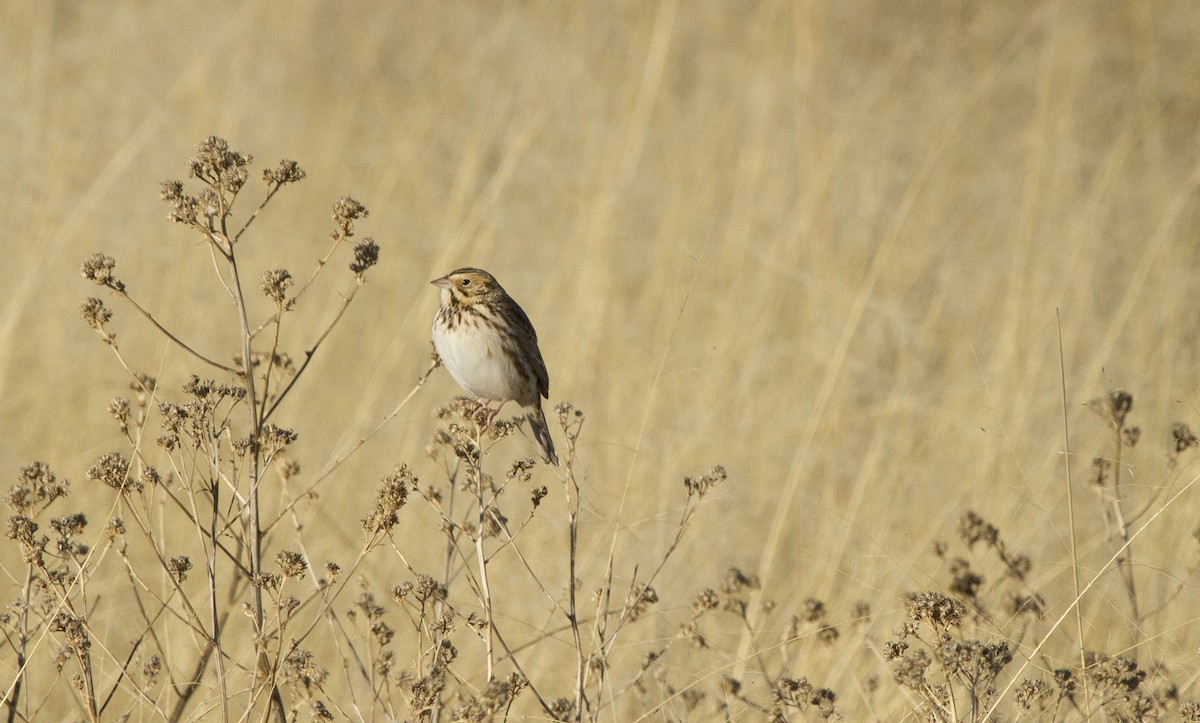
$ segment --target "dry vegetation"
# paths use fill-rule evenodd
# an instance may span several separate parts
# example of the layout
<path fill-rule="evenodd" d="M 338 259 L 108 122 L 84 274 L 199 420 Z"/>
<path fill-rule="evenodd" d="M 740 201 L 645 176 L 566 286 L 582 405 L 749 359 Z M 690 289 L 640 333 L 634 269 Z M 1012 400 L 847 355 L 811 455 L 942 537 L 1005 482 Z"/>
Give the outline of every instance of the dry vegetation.
<path fill-rule="evenodd" d="M 851 2 L 383 3 L 369 5 L 10 3 L 0 13 L 4 291 L 0 308 L 0 466 L 6 503 L 0 551 L 0 686 L 7 720 L 110 719 L 415 719 L 761 720 L 1200 719 L 1196 429 L 1200 424 L 1196 267 L 1200 266 L 1200 13 L 1191 2 Z M 511 424 L 484 435 L 443 369 L 427 375 L 435 277 L 466 263 L 492 270 L 533 318 L 551 374 L 552 426 L 565 466 L 526 465 L 533 443 Z"/>

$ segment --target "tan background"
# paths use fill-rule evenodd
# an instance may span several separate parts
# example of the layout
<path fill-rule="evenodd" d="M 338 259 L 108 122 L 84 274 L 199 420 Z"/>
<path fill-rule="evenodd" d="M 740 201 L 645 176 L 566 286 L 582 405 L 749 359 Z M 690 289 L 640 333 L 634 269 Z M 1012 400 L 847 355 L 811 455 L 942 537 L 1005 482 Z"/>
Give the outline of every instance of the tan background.
<path fill-rule="evenodd" d="M 180 176 L 197 141 L 215 132 L 265 165 L 294 157 L 310 174 L 271 207 L 242 253 L 252 274 L 281 265 L 303 275 L 324 247 L 332 199 L 349 192 L 371 209 L 359 232 L 379 240 L 383 260 L 279 420 L 302 433 L 296 457 L 313 473 L 394 407 L 426 364 L 435 277 L 467 263 L 492 270 L 531 315 L 550 369 L 552 401 L 569 400 L 589 414 L 579 460 L 594 517 L 588 552 L 607 549 L 609 530 L 622 527 L 625 566 L 661 554 L 682 499 L 680 478 L 721 462 L 731 473 L 660 589 L 667 635 L 686 614 L 691 595 L 732 564 L 762 574 L 768 596 L 787 604 L 814 595 L 845 619 L 854 600 L 869 600 L 878 614 L 877 639 L 896 627 L 904 593 L 946 584 L 930 543 L 952 537 L 958 515 L 973 508 L 999 526 L 1012 546 L 1031 556 L 1054 618 L 1070 602 L 1057 309 L 1059 313 L 1085 568 L 1094 572 L 1109 556 L 1098 507 L 1083 483 L 1091 457 L 1104 452 L 1105 429 L 1083 404 L 1112 386 L 1133 391 L 1145 439 L 1129 460 L 1132 485 L 1142 491 L 1177 479 L 1164 469 L 1171 421 L 1199 422 L 1196 352 L 1200 158 L 1200 13 L 1192 3 L 854 2 L 470 3 L 7 3 L 0 13 L 0 249 L 5 259 L 0 307 L 0 471 L 40 459 L 79 484 L 94 457 L 122 445 L 103 408 L 128 383 L 117 363 L 78 318 L 77 305 L 94 291 L 78 276 L 79 261 L 95 250 L 112 254 L 134 297 L 201 348 L 223 357 L 234 345 L 233 309 L 214 282 L 203 246 L 167 221 L 157 182 Z M 434 427 L 429 411 L 458 391 L 443 371 L 323 489 L 324 508 L 308 529 L 336 552 L 367 508 L 374 481 L 400 460 L 434 476 L 422 450 Z M 1149 597 L 1177 589 L 1194 602 L 1194 493 L 1158 519 L 1139 550 Z M 123 306 L 113 303 L 121 346 L 144 371 L 182 380 L 192 367 Z M 1084 602 L 1094 647 L 1119 651 L 1126 605 L 1115 576 Z M 1153 619 L 1151 656 L 1195 666 L 1195 625 L 1185 604 Z M 307 299 L 285 339 L 294 355 L 327 319 L 340 287 L 328 285 Z M 852 699 L 851 672 L 830 668 L 827 682 Z"/>

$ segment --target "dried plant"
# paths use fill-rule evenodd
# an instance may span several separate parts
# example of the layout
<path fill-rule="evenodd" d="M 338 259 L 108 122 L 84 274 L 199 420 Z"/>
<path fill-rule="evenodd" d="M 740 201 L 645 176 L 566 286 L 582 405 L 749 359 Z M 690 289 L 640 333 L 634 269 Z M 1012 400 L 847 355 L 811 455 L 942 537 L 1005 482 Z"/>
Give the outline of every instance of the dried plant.
<path fill-rule="evenodd" d="M 721 467 L 684 482 L 674 538 L 651 571 L 583 568 L 578 557 L 581 538 L 606 532 L 584 529 L 584 494 L 575 470 L 585 415 L 564 402 L 555 411 L 566 442 L 563 467 L 540 469 L 530 457 L 504 462 L 495 452 L 498 441 L 523 431 L 522 420 L 495 419 L 475 400 L 459 399 L 442 409 L 430 451 L 438 481 L 424 483 L 410 465 L 397 464 L 378 481 L 372 506 L 361 517 L 361 542 L 340 561 L 314 561 L 309 544 L 311 500 L 337 476 L 345 460 L 405 406 L 439 363 L 437 358 L 391 415 L 309 481 L 294 454 L 305 440 L 286 420 L 281 406 L 308 372 L 380 258 L 380 246 L 368 237 L 348 249 L 368 211 L 350 196 L 334 202 L 328 247 L 307 275 L 279 267 L 249 273 L 243 247 L 256 241 L 252 226 L 280 191 L 306 177 L 300 165 L 287 159 L 260 173 L 264 186 L 246 214 L 252 157 L 211 136 L 188 162 L 189 181 L 169 180 L 160 187 L 171 219 L 199 238 L 219 291 L 235 312 L 234 349 L 210 351 L 186 330 L 170 329 L 136 297 L 137 281 L 121 277 L 117 259 L 99 252 L 84 260 L 80 274 L 103 292 L 80 305 L 81 316 L 129 376 L 129 392 L 107 403 L 118 441 L 83 474 L 109 509 L 97 550 L 84 540 L 89 518 L 68 508 L 72 487 L 40 462 L 26 466 L 8 496 L 7 538 L 20 549 L 25 568 L 20 592 L 0 622 L 17 663 L 4 699 L 10 721 L 36 719 L 55 687 L 66 682 L 87 721 L 133 714 L 171 720 L 218 717 L 222 720 L 331 720 L 351 715 L 413 720 L 490 721 L 506 717 L 524 701 L 548 718 L 577 721 L 606 719 L 618 706 L 613 685 L 631 686 L 644 670 L 623 670 L 613 651 L 654 617 L 661 600 L 655 586 L 708 492 L 727 478 Z M 119 308 L 131 309 L 187 357 L 185 364 L 150 377 L 118 341 Z M 445 552 L 441 570 L 417 570 L 408 561 L 404 509 L 418 499 L 435 515 Z M 293 339 L 302 326 L 292 321 L 318 281 L 340 288 L 336 310 L 297 354 Z M 504 594 L 544 598 L 557 623 L 533 620 L 517 626 Z M 545 578 L 538 551 L 524 543 L 538 526 L 561 542 L 556 582 Z M 525 661 L 545 647 L 560 655 L 565 634 L 574 674 L 560 677 L 559 666 L 527 671 Z M 368 557 L 394 554 L 401 578 L 380 585 L 360 574 Z M 329 279 L 338 253 L 348 254 L 349 275 Z M 98 586 L 121 602 L 97 605 Z M 292 543 L 280 544 L 283 528 L 290 525 Z M 47 657 L 42 638 L 58 644 Z M 264 496 L 268 484 L 284 494 Z M 111 636 L 119 615 L 122 633 Z"/>
<path fill-rule="evenodd" d="M 112 500 L 104 548 L 90 551 L 80 540 L 88 520 L 80 513 L 49 519 L 55 538 L 39 533 L 48 506 L 61 506 L 70 489 L 39 462 L 26 468 L 10 496 L 9 538 L 22 546 L 28 564 L 22 614 L 14 629 L 19 671 L 6 700 L 10 718 L 28 716 L 21 697 L 28 677 L 30 639 L 48 633 L 63 646 L 56 659 L 59 669 L 73 661 L 72 685 L 86 719 L 99 720 L 116 697 L 133 698 L 167 719 L 178 719 L 196 705 L 219 709 L 222 720 L 269 714 L 279 721 L 287 718 L 279 682 L 287 681 L 304 633 L 293 634 L 297 610 L 306 603 L 290 593 L 307 574 L 307 561 L 296 551 L 277 552 L 278 573 L 264 559 L 265 539 L 277 521 L 264 521 L 260 489 L 273 468 L 290 477 L 299 471 L 286 456 L 299 434 L 275 422 L 276 412 L 364 284 L 367 270 L 378 260 L 378 247 L 370 238 L 358 243 L 341 309 L 305 350 L 303 363 L 296 367 L 282 346 L 289 315 L 332 257 L 352 236 L 366 209 L 348 197 L 336 202 L 329 250 L 299 289 L 287 269 L 265 271 L 258 288 L 274 305 L 274 314 L 254 321 L 240 253 L 254 222 L 280 190 L 306 177 L 297 163 L 285 160 L 261 173 L 264 188 L 256 207 L 238 223 L 234 213 L 247 189 L 252 158 L 215 136 L 201 143 L 187 165 L 190 181 L 164 181 L 160 194 L 170 207 L 169 218 L 200 236 L 214 266 L 217 281 L 236 312 L 238 345 L 224 356 L 203 351 L 184 334 L 169 330 L 133 296 L 134 285 L 119 278 L 117 260 L 103 252 L 92 255 L 80 266 L 83 277 L 134 310 L 201 368 L 169 384 L 135 371 L 139 363 L 124 353 L 112 328 L 114 313 L 100 297 L 88 298 L 80 313 L 130 375 L 133 398 L 115 397 L 108 407 L 125 448 L 101 456 L 85 473 L 88 480 L 107 490 Z M 131 646 L 95 638 L 112 606 L 96 606 L 89 588 L 123 570 L 134 607 L 142 631 Z M 188 672 L 172 639 L 176 627 L 199 642 Z M 230 614 L 241 608 L 250 620 L 250 635 L 231 634 Z M 320 618 L 321 589 L 307 595 Z M 163 660 L 173 661 L 168 682 L 163 680 Z M 160 570 L 159 584 L 146 559 Z M 254 664 L 245 666 L 247 644 Z"/>
<path fill-rule="evenodd" d="M 690 554 L 745 556 L 755 551 L 687 547 L 692 536 L 707 533 L 696 518 L 731 477 L 721 465 L 681 480 L 661 547 L 635 565 L 616 552 L 627 529 L 602 517 L 578 464 L 586 414 L 565 402 L 554 408 L 564 465 L 551 469 L 526 456 L 511 458 L 512 437 L 530 434 L 522 417 L 506 420 L 474 399 L 456 399 L 440 408 L 424 462 L 381 464 L 373 496 L 362 505 L 356 539 L 333 560 L 315 558 L 313 501 L 340 477 L 345 462 L 404 407 L 438 365 L 437 357 L 391 414 L 310 480 L 295 452 L 306 443 L 280 406 L 303 381 L 381 257 L 377 242 L 355 239 L 368 211 L 350 196 L 335 200 L 327 247 L 307 274 L 272 265 L 252 273 L 245 266 L 244 244 L 257 243 L 252 226 L 282 189 L 305 179 L 299 164 L 285 160 L 261 173 L 263 186 L 246 214 L 252 159 L 214 136 L 202 142 L 188 165 L 189 180 L 161 184 L 170 219 L 198 238 L 222 299 L 234 310 L 233 348 L 215 351 L 143 305 L 115 258 L 100 252 L 83 261 L 80 273 L 99 290 L 80 305 L 81 316 L 128 375 L 128 389 L 107 402 L 114 442 L 78 473 L 89 501 L 102 500 L 103 515 L 42 461 L 25 465 L 7 495 L 6 540 L 20 560 L 0 626 L 12 665 L 3 700 L 9 722 L 53 717 L 162 719 L 491 721 L 530 716 L 566 721 L 619 720 L 637 716 L 679 720 L 839 720 L 854 704 L 935 721 L 984 721 L 1000 716 L 1038 720 L 1200 720 L 1200 706 L 1188 699 L 1189 674 L 1137 656 L 1158 613 L 1183 598 L 1200 558 L 1193 549 L 1174 585 L 1147 590 L 1147 569 L 1134 564 L 1134 541 L 1146 556 L 1155 519 L 1192 484 L 1174 484 L 1198 438 L 1184 422 L 1172 425 L 1162 484 L 1130 485 L 1130 457 L 1140 452 L 1132 394 L 1117 390 L 1091 402 L 1111 436 L 1090 470 L 1108 537 L 1091 546 L 1113 554 L 1074 599 L 1056 599 L 1021 537 L 1004 534 L 983 507 L 962 513 L 949 540 L 933 546 L 939 584 L 918 592 L 891 590 L 879 601 L 809 594 L 780 598 L 738 558 L 717 578 L 681 590 L 664 572 Z M 1099 580 L 1118 580 L 1129 609 L 1130 646 L 1105 651 L 1058 625 Z M 185 363 L 148 376 L 117 338 L 121 309 L 130 309 L 185 355 Z M 339 291 L 334 313 L 303 344 L 294 343 L 306 297 L 325 284 Z M 432 568 L 412 547 L 437 550 Z M 895 632 L 881 641 L 872 632 L 877 623 Z M 366 573 L 392 569 L 387 580 Z"/>

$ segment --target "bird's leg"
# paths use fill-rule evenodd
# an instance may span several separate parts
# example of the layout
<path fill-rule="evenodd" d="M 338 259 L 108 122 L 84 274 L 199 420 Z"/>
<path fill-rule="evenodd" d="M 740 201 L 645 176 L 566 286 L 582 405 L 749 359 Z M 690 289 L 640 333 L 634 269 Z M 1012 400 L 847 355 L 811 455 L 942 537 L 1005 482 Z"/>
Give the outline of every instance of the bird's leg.
<path fill-rule="evenodd" d="M 492 400 L 481 399 L 480 421 L 481 425 L 481 431 L 486 431 L 490 426 L 493 420 L 498 413 L 503 403 L 491 409 Z"/>

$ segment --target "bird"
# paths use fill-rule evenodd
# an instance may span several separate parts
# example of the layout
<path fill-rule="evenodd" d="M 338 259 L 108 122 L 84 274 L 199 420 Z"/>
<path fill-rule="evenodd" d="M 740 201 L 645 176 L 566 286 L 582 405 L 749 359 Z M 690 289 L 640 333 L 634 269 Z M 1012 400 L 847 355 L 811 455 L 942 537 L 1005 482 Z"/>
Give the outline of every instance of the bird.
<path fill-rule="evenodd" d="M 440 307 L 435 316 L 432 328 L 433 344 L 444 365 L 462 389 L 483 402 L 489 410 L 493 401 L 499 405 L 490 412 L 489 420 L 506 401 L 514 401 L 522 407 L 544 462 L 558 466 L 559 462 L 540 401 L 549 395 L 549 377 L 538 343 L 536 332 L 526 313 L 489 272 L 465 266 L 430 282 L 440 289 Z"/>

